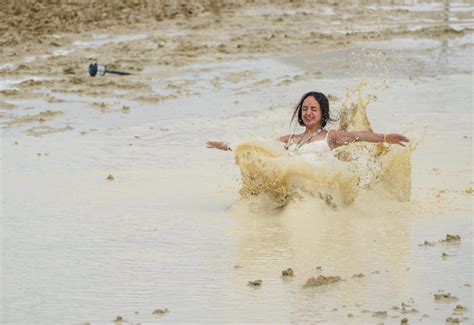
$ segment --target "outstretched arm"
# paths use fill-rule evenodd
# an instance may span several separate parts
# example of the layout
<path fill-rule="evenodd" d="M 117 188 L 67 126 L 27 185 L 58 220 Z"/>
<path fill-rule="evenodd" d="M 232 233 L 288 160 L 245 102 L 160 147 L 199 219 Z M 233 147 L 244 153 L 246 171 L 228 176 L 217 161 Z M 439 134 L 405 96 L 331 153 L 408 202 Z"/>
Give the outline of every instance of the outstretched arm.
<path fill-rule="evenodd" d="M 231 147 L 227 144 L 225 142 L 219 141 L 209 141 L 205 144 L 207 144 L 207 148 L 210 148 L 217 149 L 225 151 L 232 151 Z M 291 137 L 291 135 L 286 135 L 277 139 L 277 140 L 282 142 L 287 143 Z"/>
<path fill-rule="evenodd" d="M 347 132 L 345 131 L 330 131 L 328 138 L 330 146 L 334 149 L 340 146 L 349 144 L 355 142 L 364 142 L 381 143 L 383 142 L 391 144 L 397 144 L 405 147 L 404 143 L 409 142 L 409 139 L 402 135 L 398 134 L 378 134 L 370 132 L 364 131 Z"/>
<path fill-rule="evenodd" d="M 227 151 L 232 151 L 232 150 L 225 142 L 219 141 L 208 141 L 207 144 L 207 148 L 212 148 Z"/>

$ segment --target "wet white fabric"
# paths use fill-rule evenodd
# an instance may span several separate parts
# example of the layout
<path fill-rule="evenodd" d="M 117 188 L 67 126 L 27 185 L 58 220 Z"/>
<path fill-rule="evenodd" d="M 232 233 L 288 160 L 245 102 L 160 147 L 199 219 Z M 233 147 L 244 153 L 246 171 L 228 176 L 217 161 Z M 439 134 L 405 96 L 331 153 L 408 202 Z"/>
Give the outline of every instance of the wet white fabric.
<path fill-rule="evenodd" d="M 312 154 L 321 155 L 326 153 L 330 151 L 331 149 L 327 140 L 329 132 L 327 132 L 325 138 L 321 140 L 318 140 L 311 142 L 303 144 L 297 151 L 296 153 L 299 155 Z"/>
<path fill-rule="evenodd" d="M 329 132 L 327 132 L 325 138 L 321 140 L 318 140 L 311 142 L 303 144 L 299 149 L 296 144 L 291 145 L 289 149 L 290 154 L 295 156 L 299 156 L 309 162 L 320 162 L 322 157 L 327 153 L 331 151 L 328 141 L 328 136 Z"/>

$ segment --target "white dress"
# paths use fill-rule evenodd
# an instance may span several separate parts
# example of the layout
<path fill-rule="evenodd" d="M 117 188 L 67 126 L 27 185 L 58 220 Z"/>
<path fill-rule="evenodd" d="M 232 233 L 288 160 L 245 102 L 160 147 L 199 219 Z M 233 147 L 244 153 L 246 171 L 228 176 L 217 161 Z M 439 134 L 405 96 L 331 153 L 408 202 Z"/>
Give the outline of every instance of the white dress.
<path fill-rule="evenodd" d="M 327 153 L 331 151 L 328 141 L 328 135 L 330 131 L 328 131 L 324 139 L 318 140 L 301 145 L 299 148 L 297 144 L 291 144 L 288 151 L 291 156 L 295 156 L 303 158 L 306 161 L 312 163 L 317 163 L 317 164 L 321 163 L 324 157 Z"/>

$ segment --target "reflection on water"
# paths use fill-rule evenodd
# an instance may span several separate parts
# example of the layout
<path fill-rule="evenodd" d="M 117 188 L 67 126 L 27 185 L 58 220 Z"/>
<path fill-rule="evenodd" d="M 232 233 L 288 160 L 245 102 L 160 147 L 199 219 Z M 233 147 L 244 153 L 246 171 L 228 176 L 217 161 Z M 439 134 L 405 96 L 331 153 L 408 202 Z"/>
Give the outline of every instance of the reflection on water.
<path fill-rule="evenodd" d="M 282 320 L 303 322 L 313 319 L 322 321 L 341 320 L 349 313 L 356 315 L 357 322 L 373 322 L 372 314 L 377 311 L 387 311 L 390 318 L 402 318 L 407 316 L 391 307 L 403 302 L 418 310 L 419 317 L 425 313 L 433 317 L 442 317 L 448 308 L 444 308 L 444 312 L 433 312 L 433 302 L 429 292 L 445 288 L 455 291 L 457 295 L 463 295 L 465 303 L 471 301 L 470 291 L 461 288 L 463 280 L 467 282 L 472 271 L 465 272 L 458 281 L 446 275 L 439 269 L 436 273 L 439 281 L 429 282 L 417 270 L 422 262 L 428 267 L 442 268 L 438 252 L 444 247 L 437 247 L 435 255 L 425 251 L 430 257 L 423 257 L 421 262 L 415 257 L 421 255 L 417 251 L 427 249 L 419 246 L 423 234 L 413 234 L 414 225 L 413 220 L 417 212 L 410 212 L 410 208 L 382 202 L 374 205 L 369 198 L 359 206 L 337 212 L 315 202 L 301 202 L 288 206 L 282 211 L 264 215 L 255 215 L 240 205 L 234 205 L 232 212 L 239 222 L 239 251 L 236 263 L 240 266 L 234 277 L 234 286 L 236 290 L 244 285 L 246 280 L 262 279 L 262 290 L 273 291 L 272 305 L 291 314 L 291 318 L 285 312 Z M 340 283 L 313 288 L 302 288 L 307 279 L 320 275 L 339 276 L 344 280 Z M 468 258 L 457 267 L 470 263 L 469 243 L 465 243 L 464 249 L 454 251 L 458 257 Z M 280 271 L 289 267 L 295 271 L 295 277 L 282 279 Z M 259 304 L 265 293 L 249 297 L 249 304 Z M 259 309 L 264 313 L 267 309 L 260 304 Z M 428 232 L 434 230 L 427 227 Z M 362 273 L 360 277 L 353 276 Z"/>

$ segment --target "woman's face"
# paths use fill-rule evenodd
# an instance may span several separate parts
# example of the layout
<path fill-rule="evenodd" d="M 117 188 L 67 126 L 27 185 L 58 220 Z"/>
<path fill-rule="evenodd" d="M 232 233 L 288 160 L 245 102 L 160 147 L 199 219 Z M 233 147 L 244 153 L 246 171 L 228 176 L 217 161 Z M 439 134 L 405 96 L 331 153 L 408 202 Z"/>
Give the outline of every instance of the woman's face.
<path fill-rule="evenodd" d="M 320 126 L 320 123 L 322 118 L 322 114 L 321 109 L 319 104 L 313 96 L 309 96 L 303 101 L 301 111 L 303 121 L 306 127 L 316 126 Z"/>

